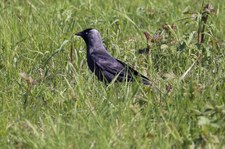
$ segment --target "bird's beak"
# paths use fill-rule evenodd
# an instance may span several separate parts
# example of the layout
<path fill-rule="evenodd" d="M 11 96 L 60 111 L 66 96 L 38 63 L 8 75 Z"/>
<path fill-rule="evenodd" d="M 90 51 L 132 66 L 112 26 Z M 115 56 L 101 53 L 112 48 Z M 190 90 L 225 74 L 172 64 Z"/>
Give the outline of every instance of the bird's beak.
<path fill-rule="evenodd" d="M 74 35 L 78 36 L 82 36 L 82 32 L 79 32 Z"/>

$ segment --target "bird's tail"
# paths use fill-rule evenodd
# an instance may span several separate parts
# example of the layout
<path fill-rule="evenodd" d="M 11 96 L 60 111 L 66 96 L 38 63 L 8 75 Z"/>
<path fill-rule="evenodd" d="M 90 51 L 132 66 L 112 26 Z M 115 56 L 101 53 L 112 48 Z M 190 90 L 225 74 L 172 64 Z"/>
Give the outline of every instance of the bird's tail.
<path fill-rule="evenodd" d="M 142 81 L 142 82 L 144 85 L 148 85 L 152 86 L 152 83 L 148 78 L 141 74 L 137 71 L 129 66 L 123 62 L 117 59 L 116 60 L 122 64 L 127 70 L 128 71 L 130 72 L 127 74 L 132 74 L 132 75 L 141 77 Z M 131 75 L 130 78 L 133 78 Z"/>
<path fill-rule="evenodd" d="M 146 77 L 142 75 L 141 74 L 142 80 L 142 82 L 144 85 L 148 85 L 152 86 L 152 82 Z"/>

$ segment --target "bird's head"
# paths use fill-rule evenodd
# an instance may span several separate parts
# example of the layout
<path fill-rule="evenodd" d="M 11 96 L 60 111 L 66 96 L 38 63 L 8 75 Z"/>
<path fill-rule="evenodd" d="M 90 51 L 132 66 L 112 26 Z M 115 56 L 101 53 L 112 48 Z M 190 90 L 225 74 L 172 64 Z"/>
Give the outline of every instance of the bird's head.
<path fill-rule="evenodd" d="M 100 34 L 96 29 L 89 28 L 87 29 L 86 29 L 82 31 L 75 34 L 75 35 L 80 36 L 82 37 L 88 46 L 94 45 L 93 46 L 97 44 L 102 44 L 102 40 Z"/>

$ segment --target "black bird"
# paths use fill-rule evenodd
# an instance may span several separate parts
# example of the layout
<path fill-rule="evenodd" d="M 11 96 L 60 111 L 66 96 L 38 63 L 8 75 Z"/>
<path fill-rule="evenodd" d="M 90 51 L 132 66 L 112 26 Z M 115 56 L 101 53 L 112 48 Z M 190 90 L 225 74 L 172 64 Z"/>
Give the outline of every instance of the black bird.
<path fill-rule="evenodd" d="M 148 78 L 142 75 L 132 68 L 123 62 L 111 56 L 104 46 L 103 45 L 102 39 L 99 32 L 95 29 L 90 28 L 80 32 L 79 32 L 74 35 L 80 36 L 82 37 L 86 44 L 87 50 L 87 61 L 88 65 L 92 72 L 94 72 L 100 81 L 103 81 L 109 83 L 115 78 L 116 80 L 120 82 L 125 81 L 134 81 L 136 76 L 137 77 L 141 77 L 143 84 L 147 85 L 151 85 L 151 83 Z"/>

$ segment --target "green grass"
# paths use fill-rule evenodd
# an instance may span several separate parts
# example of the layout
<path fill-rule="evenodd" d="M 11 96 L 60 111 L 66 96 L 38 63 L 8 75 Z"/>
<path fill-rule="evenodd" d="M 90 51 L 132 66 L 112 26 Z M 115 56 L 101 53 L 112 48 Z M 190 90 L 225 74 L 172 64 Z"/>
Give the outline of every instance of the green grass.
<path fill-rule="evenodd" d="M 208 1 L 198 0 L 173 1 L 161 0 L 106 1 L 100 0 L 90 1 L 76 0 L 56 1 L 48 0 L 13 0 L 9 1 L 5 0 L 0 2 L 0 144 L 0 148 L 129 148 L 225 148 L 225 40 L 225 6 L 223 0 L 209 1 L 216 10 L 208 16 L 205 29 L 205 41 L 201 44 L 197 44 L 197 32 L 200 25 L 201 11 Z M 113 83 L 108 86 L 97 80 L 87 67 L 85 44 L 81 38 L 73 37 L 75 33 L 89 27 L 98 29 L 103 37 L 105 45 L 113 56 L 124 61 L 153 80 L 155 85 L 148 87 L 138 83 Z M 147 31 L 152 35 L 160 33 L 162 39 L 156 43 L 151 43 L 151 51 L 146 54 L 138 54 L 138 49 L 146 48 L 146 40 L 142 31 Z M 177 29 L 162 30 L 163 24 L 174 24 Z M 186 19 L 192 15 L 183 13 L 185 11 L 196 13 L 197 19 Z M 70 60 L 70 52 L 72 48 L 74 61 Z M 32 78 L 37 82 L 32 86 Z M 22 71 L 28 76 L 21 75 Z"/>

